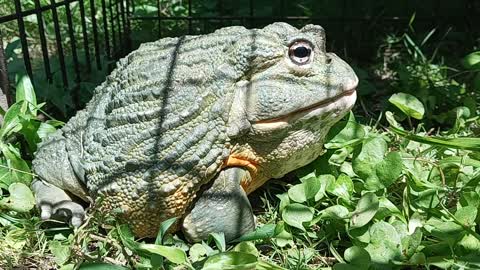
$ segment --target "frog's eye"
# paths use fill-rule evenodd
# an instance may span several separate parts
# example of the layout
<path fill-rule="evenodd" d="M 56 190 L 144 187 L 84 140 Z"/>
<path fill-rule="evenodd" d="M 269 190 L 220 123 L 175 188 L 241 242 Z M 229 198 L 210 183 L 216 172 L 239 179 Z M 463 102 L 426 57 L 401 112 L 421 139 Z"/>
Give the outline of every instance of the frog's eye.
<path fill-rule="evenodd" d="M 293 43 L 289 48 L 289 56 L 292 62 L 298 65 L 303 65 L 311 62 L 313 55 L 312 51 L 312 46 L 310 42 L 304 40 L 300 40 Z"/>

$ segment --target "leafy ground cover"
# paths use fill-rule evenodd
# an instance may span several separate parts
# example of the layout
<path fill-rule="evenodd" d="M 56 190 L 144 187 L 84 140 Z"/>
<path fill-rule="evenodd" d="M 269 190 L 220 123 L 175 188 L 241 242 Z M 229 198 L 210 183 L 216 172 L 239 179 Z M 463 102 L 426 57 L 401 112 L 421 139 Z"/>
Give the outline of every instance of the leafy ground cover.
<path fill-rule="evenodd" d="M 361 80 L 358 103 L 354 111 L 331 129 L 325 144 L 325 153 L 311 164 L 279 180 L 274 180 L 250 196 L 257 216 L 258 230 L 227 244 L 220 233 L 201 243 L 189 244 L 179 235 L 167 233 L 174 220 L 168 220 L 159 225 L 160 231 L 156 239 L 134 239 L 128 227 L 116 223 L 112 217 L 91 209 L 86 223 L 77 230 L 59 221 L 40 221 L 29 186 L 31 180 L 30 161 L 39 141 L 63 124 L 42 111 L 44 104 L 37 104 L 35 92 L 28 78 L 17 76 L 16 101 L 4 115 L 4 121 L 0 130 L 0 268 L 8 269 L 20 266 L 50 269 L 265 269 L 480 269 L 479 209 L 480 205 L 480 149 L 478 107 L 480 84 L 480 52 L 476 51 L 459 60 L 446 59 L 432 53 L 427 55 L 423 50 L 433 33 L 418 39 L 405 35 L 388 37 L 376 64 L 356 71 Z M 38 120 L 38 114 L 44 115 L 47 121 Z"/>

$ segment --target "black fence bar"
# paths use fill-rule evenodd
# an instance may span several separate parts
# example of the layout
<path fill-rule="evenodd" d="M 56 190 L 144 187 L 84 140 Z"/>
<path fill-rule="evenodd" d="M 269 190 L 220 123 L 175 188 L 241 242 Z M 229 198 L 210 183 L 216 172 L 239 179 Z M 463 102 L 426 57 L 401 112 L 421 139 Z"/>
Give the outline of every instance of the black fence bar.
<path fill-rule="evenodd" d="M 0 24 L 7 22 L 16 20 L 19 16 L 24 17 L 35 14 L 38 10 L 36 9 L 32 9 L 28 10 L 23 10 L 19 13 L 6 15 L 7 16 L 0 16 Z M 63 0 L 65 1 L 58 2 L 54 2 L 49 5 L 45 5 L 40 8 L 40 11 L 43 12 L 56 8 L 63 6 L 67 3 L 71 3 L 79 1 L 77 0 Z"/>
<path fill-rule="evenodd" d="M 81 79 L 80 75 L 80 71 L 78 57 L 77 53 L 76 40 L 73 27 L 72 16 L 71 11 L 70 4 L 66 4 L 65 6 L 66 12 L 67 22 L 70 41 L 72 53 L 73 64 L 75 75 L 75 80 L 76 84 L 74 88 L 73 99 L 73 100 L 75 107 L 79 107 L 79 86 Z"/>
<path fill-rule="evenodd" d="M 103 69 L 102 68 L 100 55 L 100 51 L 98 37 L 98 32 L 96 19 L 95 0 L 90 0 L 90 6 L 92 25 L 93 35 L 95 54 L 95 56 L 97 68 L 99 70 Z"/>
<path fill-rule="evenodd" d="M 69 87 L 68 86 L 68 80 L 66 67 L 65 63 L 64 54 L 61 35 L 60 30 L 58 15 L 56 8 L 52 8 L 51 10 L 52 14 L 52 17 L 54 25 L 55 36 L 57 49 L 62 77 L 63 83 L 65 88 Z M 55 2 L 55 0 L 50 0 L 52 5 L 52 7 Z"/>
<path fill-rule="evenodd" d="M 3 93 L 7 98 L 7 104 L 9 107 L 12 103 L 12 97 L 10 93 L 9 83 L 7 67 L 6 66 L 6 60 L 5 53 L 3 47 L 3 41 L 2 36 L 0 31 L 0 86 L 1 90 Z"/>
<path fill-rule="evenodd" d="M 87 72 L 91 72 L 90 52 L 88 36 L 87 32 L 86 17 L 84 4 L 84 0 L 79 0 L 80 11 L 82 32 L 83 37 L 83 41 L 84 53 L 87 70 Z"/>
<path fill-rule="evenodd" d="M 78 58 L 77 51 L 76 43 L 76 39 L 74 33 L 72 18 L 71 9 L 69 4 L 65 4 L 66 13 L 67 23 L 70 41 L 71 48 L 72 52 L 72 57 L 74 66 L 75 76 L 75 80 L 77 83 L 80 82 L 80 74 Z"/>
<path fill-rule="evenodd" d="M 22 48 L 23 57 L 25 66 L 27 73 L 30 77 L 31 78 L 33 78 L 33 74 L 32 67 L 30 62 L 30 58 L 28 49 L 28 45 L 26 35 L 24 23 L 23 18 L 22 16 L 18 16 L 17 21 L 20 34 L 20 37 Z M 17 14 L 21 14 L 21 5 L 20 0 L 15 0 L 15 6 L 16 12 Z"/>
<path fill-rule="evenodd" d="M 188 33 L 191 34 L 192 34 L 193 30 L 192 25 L 192 0 L 188 0 L 188 19 L 189 17 L 188 22 Z"/>
<path fill-rule="evenodd" d="M 123 36 L 124 36 L 125 45 L 129 43 L 127 42 L 128 38 L 128 31 L 126 31 L 127 27 L 127 24 L 125 16 L 125 12 L 124 1 L 122 0 L 117 0 L 117 4 L 119 2 L 120 9 L 120 13 L 122 24 L 122 28 L 121 32 L 125 33 L 124 34 Z M 124 46 L 122 46 L 122 49 L 121 52 L 123 56 L 127 51 L 129 49 Z"/>
<path fill-rule="evenodd" d="M 110 18 L 110 22 L 112 33 L 112 39 L 113 51 L 114 53 L 117 49 L 116 42 L 116 37 L 115 26 L 114 22 L 113 9 L 111 0 L 109 0 L 109 8 Z"/>
<path fill-rule="evenodd" d="M 36 16 L 37 14 L 37 20 L 40 39 L 42 53 L 43 61 L 45 72 L 46 77 L 48 82 L 52 83 L 52 73 L 51 73 L 49 57 L 47 43 L 44 26 L 43 17 L 42 13 L 40 10 L 40 0 L 34 0 L 35 6 L 37 11 Z"/>
<path fill-rule="evenodd" d="M 119 44 L 124 40 L 123 37 L 122 28 L 120 20 L 120 15 L 119 17 L 120 11 L 118 3 L 120 1 L 116 0 L 115 3 L 116 18 L 117 22 L 118 29 L 119 43 Z M 119 47 L 120 55 L 124 54 L 123 53 L 123 46 L 121 46 Z"/>
<path fill-rule="evenodd" d="M 126 5 L 125 9 L 126 15 L 126 26 L 125 31 L 126 41 L 127 51 L 128 53 L 131 49 L 131 40 L 130 36 L 131 36 L 130 32 L 131 28 L 131 24 L 130 17 L 131 17 L 130 12 L 130 4 L 129 6 L 130 0 L 126 0 L 125 5 Z"/>
<path fill-rule="evenodd" d="M 109 39 L 109 37 L 108 22 L 107 17 L 107 13 L 105 0 L 101 0 L 102 7 L 103 25 L 104 26 L 103 28 L 105 40 L 105 52 L 108 60 L 109 59 L 111 58 L 110 44 Z"/>

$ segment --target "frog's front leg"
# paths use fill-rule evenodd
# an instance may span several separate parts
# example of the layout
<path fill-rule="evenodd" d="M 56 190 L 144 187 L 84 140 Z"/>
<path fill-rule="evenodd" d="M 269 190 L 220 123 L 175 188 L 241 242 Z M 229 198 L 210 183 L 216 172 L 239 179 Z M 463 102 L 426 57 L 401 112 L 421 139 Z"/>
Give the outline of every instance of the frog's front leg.
<path fill-rule="evenodd" d="M 32 188 L 36 196 L 36 200 L 37 206 L 40 210 L 41 214 L 41 219 L 44 220 L 52 218 L 66 219 L 70 219 L 72 225 L 76 227 L 80 226 L 83 222 L 85 217 L 85 211 L 82 205 L 72 200 L 72 197 L 63 190 L 51 184 L 42 181 L 37 179 L 32 184 Z"/>
<path fill-rule="evenodd" d="M 77 155 L 69 155 L 67 148 L 67 141 L 60 130 L 51 135 L 49 139 L 41 145 L 36 154 L 36 157 L 32 163 L 34 171 L 37 175 L 32 184 L 32 188 L 35 194 L 37 206 L 40 210 L 42 219 L 59 218 L 63 220 L 71 220 L 72 225 L 79 226 L 83 223 L 85 212 L 83 206 L 75 201 L 74 198 L 78 198 L 87 201 L 87 193 L 81 164 Z"/>
<path fill-rule="evenodd" d="M 199 193 L 199 197 L 190 211 L 183 220 L 183 231 L 188 240 L 192 242 L 197 242 L 207 238 L 210 233 L 219 232 L 223 232 L 227 241 L 235 239 L 246 233 L 254 230 L 255 226 L 254 216 L 247 195 L 240 184 L 244 180 L 251 178 L 249 172 L 245 169 L 237 167 L 231 167 L 223 170 Z"/>

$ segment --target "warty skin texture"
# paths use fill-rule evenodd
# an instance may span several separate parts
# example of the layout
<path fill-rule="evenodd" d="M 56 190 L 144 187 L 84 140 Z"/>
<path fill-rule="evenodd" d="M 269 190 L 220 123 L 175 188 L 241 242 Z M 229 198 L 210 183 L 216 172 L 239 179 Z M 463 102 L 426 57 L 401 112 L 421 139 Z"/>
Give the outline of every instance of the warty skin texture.
<path fill-rule="evenodd" d="M 136 235 L 142 237 L 155 236 L 161 222 L 171 217 L 184 217 L 201 187 L 217 175 L 223 168 L 233 166 L 245 167 L 250 173 L 249 181 L 242 181 L 242 188 L 249 194 L 270 178 L 276 178 L 307 164 L 321 154 L 323 140 L 330 127 L 348 112 L 355 102 L 355 89 L 358 80 L 350 66 L 335 55 L 325 52 L 325 34 L 320 26 L 308 25 L 299 30 L 285 23 L 276 23 L 261 29 L 246 29 L 242 27 L 227 27 L 208 35 L 167 38 L 144 44 L 119 62 L 116 68 L 103 84 L 97 88 L 91 101 L 57 133 L 41 144 L 33 162 L 33 167 L 40 180 L 67 191 L 84 200 L 102 197 L 100 211 L 120 213 L 119 218 L 130 225 Z M 289 55 L 289 47 L 298 40 L 308 41 L 312 47 L 311 61 L 303 65 L 294 64 Z M 51 163 L 58 164 L 56 170 L 52 170 Z"/>

